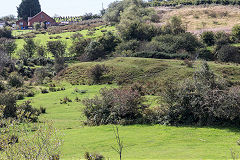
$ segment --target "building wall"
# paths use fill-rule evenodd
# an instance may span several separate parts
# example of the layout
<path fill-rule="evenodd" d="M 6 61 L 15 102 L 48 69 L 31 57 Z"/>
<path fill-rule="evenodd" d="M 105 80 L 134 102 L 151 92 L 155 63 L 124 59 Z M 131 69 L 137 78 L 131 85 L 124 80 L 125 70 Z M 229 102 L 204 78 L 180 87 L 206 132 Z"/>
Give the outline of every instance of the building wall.
<path fill-rule="evenodd" d="M 26 27 L 27 27 L 27 22 L 21 19 L 22 20 L 17 21 L 16 24 L 17 25 L 18 25 L 20 29 L 22 29 Z"/>
<path fill-rule="evenodd" d="M 44 12 L 40 12 L 40 13 L 33 17 L 28 21 L 28 26 L 33 26 L 34 23 L 39 22 L 39 23 L 44 22 L 48 22 L 52 25 L 56 24 L 55 20 L 49 16 L 45 13 Z"/>

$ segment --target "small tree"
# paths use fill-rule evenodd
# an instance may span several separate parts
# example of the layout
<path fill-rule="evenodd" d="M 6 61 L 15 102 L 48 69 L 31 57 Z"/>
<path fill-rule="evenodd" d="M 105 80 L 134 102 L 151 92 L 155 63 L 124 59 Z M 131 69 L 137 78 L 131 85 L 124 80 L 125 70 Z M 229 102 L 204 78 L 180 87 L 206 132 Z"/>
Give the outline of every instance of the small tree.
<path fill-rule="evenodd" d="M 122 153 L 124 146 L 123 147 L 123 142 L 120 137 L 119 132 L 119 130 L 117 126 L 115 127 L 113 127 L 114 135 L 115 133 L 115 138 L 117 142 L 117 146 L 118 145 L 115 149 L 115 147 L 112 147 L 119 155 L 120 160 L 122 159 Z"/>
<path fill-rule="evenodd" d="M 15 40 L 11 39 L 4 38 L 0 38 L 0 49 L 4 51 L 10 55 L 14 52 L 17 46 L 15 42 Z"/>
<path fill-rule="evenodd" d="M 66 44 L 59 40 L 60 41 L 49 41 L 47 44 L 48 51 L 52 53 L 55 59 L 55 69 L 56 73 L 60 72 L 63 68 L 64 70 L 64 64 L 65 62 L 64 57 L 66 49 Z"/>
<path fill-rule="evenodd" d="M 29 38 L 25 39 L 24 38 L 25 43 L 23 47 L 25 52 L 26 52 L 26 54 L 28 58 L 32 58 L 36 50 L 36 46 L 37 47 L 33 39 Z"/>
<path fill-rule="evenodd" d="M 39 30 L 41 28 L 41 24 L 37 22 L 33 24 L 33 26 L 35 30 Z"/>

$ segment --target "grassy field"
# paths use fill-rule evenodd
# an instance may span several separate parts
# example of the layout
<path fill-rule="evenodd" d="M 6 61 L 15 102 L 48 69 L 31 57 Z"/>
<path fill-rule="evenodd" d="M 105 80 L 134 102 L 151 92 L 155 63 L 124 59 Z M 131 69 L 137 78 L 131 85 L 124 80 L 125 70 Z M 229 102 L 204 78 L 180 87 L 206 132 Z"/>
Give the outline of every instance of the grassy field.
<path fill-rule="evenodd" d="M 37 34 L 34 40 L 37 44 L 44 45 L 46 46 L 46 43 L 49 41 L 60 40 L 64 41 L 67 45 L 67 47 L 70 47 L 72 43 L 71 44 L 71 39 L 70 39 L 72 35 L 76 33 L 80 33 L 82 34 L 84 38 L 95 38 L 100 36 L 103 35 L 103 30 L 108 31 L 115 31 L 115 27 L 111 27 L 107 26 L 109 27 L 96 27 L 96 29 L 98 30 L 94 31 L 93 35 L 88 35 L 89 31 L 88 30 L 84 30 L 77 32 L 67 32 L 59 34 L 51 34 L 51 35 L 47 33 L 45 34 Z M 21 49 L 23 48 L 24 43 L 25 43 L 23 39 L 18 39 L 16 40 L 17 46 L 16 52 Z M 13 35 L 18 33 L 18 31 L 20 35 L 21 31 L 17 30 L 16 29 L 13 33 Z M 58 36 L 61 38 L 55 39 L 50 39 L 50 37 L 56 37 Z M 31 32 L 27 30 L 25 30 L 27 31 L 23 31 L 24 33 Z"/>
<path fill-rule="evenodd" d="M 240 148 L 236 142 L 240 137 L 240 133 L 238 129 L 232 128 L 206 127 L 198 127 L 186 126 L 178 127 L 174 126 L 150 125 L 132 125 L 130 126 L 119 126 L 120 134 L 124 143 L 123 159 L 133 160 L 174 159 L 231 159 L 230 150 L 232 148 L 239 152 Z M 58 87 L 63 85 L 66 89 L 65 91 L 53 92 L 46 94 L 38 94 L 34 97 L 25 99 L 26 100 L 31 100 L 33 105 L 38 108 L 42 106 L 47 108 L 47 114 L 41 115 L 40 120 L 52 120 L 57 128 L 61 130 L 65 134 L 64 139 L 64 144 L 62 149 L 63 153 L 63 159 L 81 159 L 86 151 L 99 153 L 112 160 L 118 159 L 118 156 L 112 148 L 112 146 L 116 146 L 112 125 L 93 127 L 82 126 L 82 122 L 86 119 L 82 113 L 83 106 L 81 102 L 76 102 L 73 100 L 77 97 L 81 99 L 97 95 L 99 90 L 104 87 L 118 87 L 115 85 L 94 85 L 90 86 L 84 85 L 71 85 L 68 83 L 64 82 L 61 84 L 57 84 Z M 100 62 L 107 65 L 111 65 L 115 64 L 118 68 L 127 69 L 132 72 L 140 71 L 144 65 L 146 73 L 152 69 L 160 68 L 164 66 L 165 70 L 160 69 L 155 75 L 160 80 L 183 77 L 189 77 L 196 68 L 189 68 L 182 64 L 182 61 L 172 60 L 161 60 L 137 58 L 116 58 L 105 62 Z M 227 72 L 231 71 L 228 78 L 235 80 L 239 79 L 239 66 L 224 64 L 216 64 L 212 62 L 210 64 L 211 68 L 220 73 L 225 70 Z M 75 72 L 75 78 L 79 78 L 77 76 L 81 70 L 75 67 L 87 67 L 95 64 L 95 62 L 90 63 L 72 64 L 70 68 Z M 68 96 L 73 102 L 66 104 L 60 104 L 60 99 Z M 84 94 L 74 92 L 76 88 L 80 90 L 87 90 Z M 135 76 L 135 78 L 141 77 L 139 72 Z"/>

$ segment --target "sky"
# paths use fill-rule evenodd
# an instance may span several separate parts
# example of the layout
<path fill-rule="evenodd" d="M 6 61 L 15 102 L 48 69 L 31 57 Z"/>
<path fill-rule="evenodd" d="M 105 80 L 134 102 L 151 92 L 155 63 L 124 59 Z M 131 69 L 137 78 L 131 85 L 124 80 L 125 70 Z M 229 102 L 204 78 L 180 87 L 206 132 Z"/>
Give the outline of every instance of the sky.
<path fill-rule="evenodd" d="M 110 3 L 116 1 L 114 0 L 39 0 L 41 7 L 42 11 L 43 11 L 51 16 L 53 16 L 56 14 L 60 16 L 78 16 L 83 15 L 83 14 L 92 12 L 93 13 L 99 13 L 99 12 L 102 8 L 102 2 L 105 9 Z M 0 17 L 12 14 L 16 16 L 17 16 L 17 7 L 21 2 L 23 0 L 0 0 L 1 1 L 0 12 Z"/>

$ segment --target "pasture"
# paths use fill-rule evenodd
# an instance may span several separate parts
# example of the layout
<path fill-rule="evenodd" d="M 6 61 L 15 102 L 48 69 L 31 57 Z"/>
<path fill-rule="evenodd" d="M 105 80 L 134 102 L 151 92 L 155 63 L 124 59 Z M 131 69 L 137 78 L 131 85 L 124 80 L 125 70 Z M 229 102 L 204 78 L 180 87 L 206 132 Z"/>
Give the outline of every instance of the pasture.
<path fill-rule="evenodd" d="M 231 154 L 230 149 L 237 151 L 240 149 L 236 142 L 240 138 L 240 134 L 239 130 L 235 128 L 207 127 L 177 126 L 151 125 L 132 125 L 128 126 L 119 126 L 120 134 L 122 138 L 124 145 L 123 159 L 132 160 L 136 160 L 143 159 L 147 160 L 152 159 L 231 159 Z M 23 100 L 31 100 L 34 107 L 46 107 L 46 114 L 41 115 L 40 120 L 53 121 L 59 130 L 64 133 L 64 144 L 62 148 L 63 155 L 62 159 L 79 159 L 83 158 L 86 151 L 93 153 L 99 153 L 110 159 L 118 159 L 118 154 L 111 148 L 116 146 L 113 129 L 113 125 L 91 127 L 83 125 L 83 121 L 86 119 L 82 112 L 84 107 L 82 103 L 74 101 L 77 96 L 80 100 L 98 95 L 100 89 L 106 87 L 117 87 L 117 84 L 105 85 L 72 85 L 64 80 L 55 83 L 58 86 L 67 88 L 64 91 L 52 92 L 45 94 L 38 93 L 34 98 L 26 98 Z M 98 63 L 103 63 L 114 66 L 114 64 L 120 68 L 125 66 L 124 70 L 129 70 L 129 72 L 136 72 L 143 67 L 150 69 L 158 68 L 155 66 L 164 66 L 166 71 L 155 70 L 166 81 L 174 75 L 178 73 L 183 78 L 192 74 L 195 68 L 189 68 L 182 65 L 182 61 L 172 60 L 161 60 L 138 58 L 117 58 L 104 62 L 91 62 L 70 64 L 70 70 L 76 74 L 72 77 L 78 79 L 78 74 L 74 68 L 81 66 L 85 68 Z M 224 70 L 238 70 L 239 67 L 234 65 L 210 63 L 211 68 L 218 72 Z M 158 97 L 147 96 L 148 104 L 159 105 L 154 99 Z M 73 101 L 66 104 L 60 104 L 60 99 L 64 99 L 62 98 L 67 97 Z M 239 79 L 237 72 L 232 72 L 232 77 L 227 77 L 233 80 Z M 77 93 L 76 90 L 86 91 L 86 93 Z M 172 72 L 167 72 L 167 70 L 172 70 Z M 145 73 L 149 72 L 145 69 Z M 166 72 L 169 74 L 162 74 Z M 21 103 L 22 101 L 17 102 Z"/>

